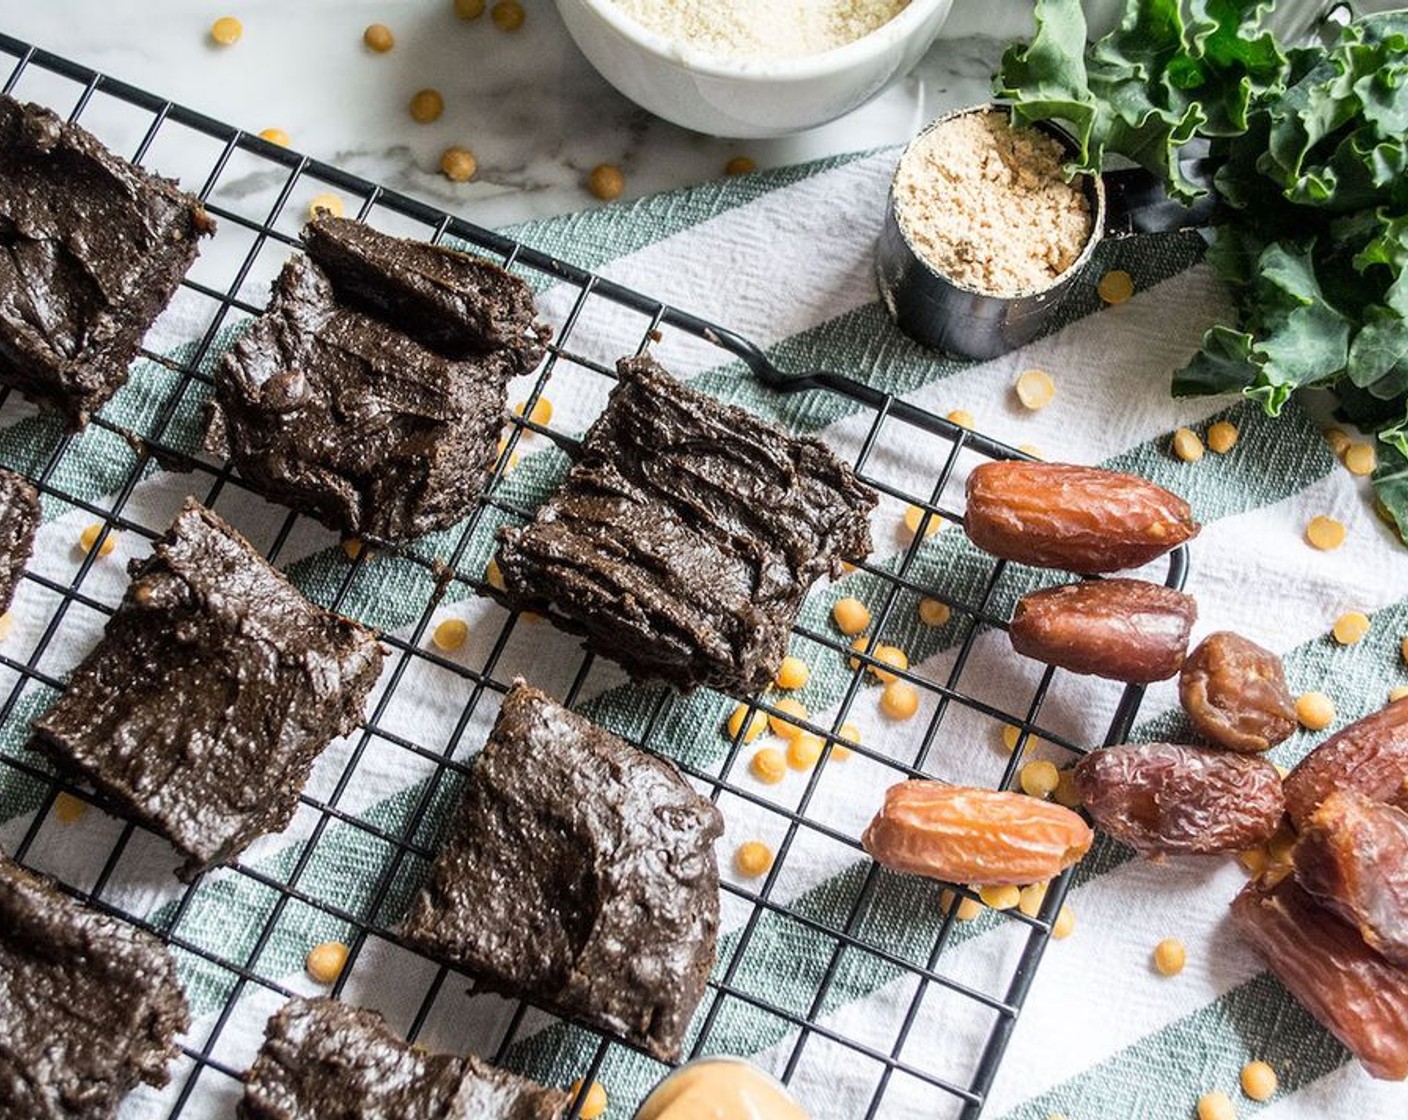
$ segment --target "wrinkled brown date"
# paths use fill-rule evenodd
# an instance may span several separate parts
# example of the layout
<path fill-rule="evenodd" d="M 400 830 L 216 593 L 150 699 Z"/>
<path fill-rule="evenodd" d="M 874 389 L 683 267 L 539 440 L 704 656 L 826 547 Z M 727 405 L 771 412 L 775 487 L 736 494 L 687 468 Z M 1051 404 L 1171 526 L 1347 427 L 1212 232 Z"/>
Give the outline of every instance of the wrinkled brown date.
<path fill-rule="evenodd" d="M 1263 958 L 1270 969 L 1304 1008 L 1354 1054 L 1367 1071 L 1378 1079 L 1401 1080 L 1408 1076 L 1408 972 L 1394 966 L 1367 946 L 1353 929 L 1323 909 L 1290 877 L 1269 888 L 1255 882 L 1249 883 L 1231 904 L 1233 925 Z"/>
<path fill-rule="evenodd" d="M 1163 743 L 1106 747 L 1085 757 L 1075 769 L 1075 780 L 1086 810 L 1102 830 L 1145 855 L 1200 854 L 1243 851 L 1264 843 L 1274 834 L 1285 810 L 1279 772 L 1266 760 L 1211 749 Z"/>
<path fill-rule="evenodd" d="M 1287 808 L 1298 830 L 1303 829 L 1310 814 L 1336 789 L 1353 789 L 1374 800 L 1402 803 L 1408 776 L 1408 697 L 1347 726 L 1313 750 L 1292 771 L 1285 781 Z"/>
<path fill-rule="evenodd" d="M 1218 631 L 1205 638 L 1186 659 L 1180 672 L 1179 700 L 1195 730 L 1217 745 L 1248 754 L 1265 751 L 1289 737 L 1296 728 L 1295 708 L 1278 655 L 1233 632 Z"/>
<path fill-rule="evenodd" d="M 1292 854 L 1295 874 L 1301 886 L 1324 906 L 1359 930 L 1366 943 L 1394 964 L 1408 969 L 1408 814 L 1388 803 L 1376 802 L 1355 791 L 1339 791 L 1330 795 L 1309 818 Z"/>
<path fill-rule="evenodd" d="M 1078 583 L 1035 591 L 1018 601 L 1010 627 L 1010 639 L 1015 652 L 1079 673 L 1127 682 L 1145 683 L 1169 678 L 1178 672 L 1186 654 L 1189 633 L 1197 614 L 1196 601 L 1180 591 L 1138 580 L 1116 578 Z"/>
<path fill-rule="evenodd" d="M 1159 486 L 1132 475 L 1090 467 L 1043 462 L 1000 461 L 981 464 L 969 474 L 964 528 L 972 543 L 998 557 L 1038 566 L 1063 569 L 1082 574 L 1104 573 L 1139 567 L 1195 536 L 1199 528 L 1186 501 Z"/>
<path fill-rule="evenodd" d="M 1082 818 L 1068 808 L 1019 793 L 948 785 L 938 781 L 912 780 L 888 788 L 883 807 L 863 833 L 862 846 L 877 862 L 894 870 L 932 877 L 954 883 L 990 886 L 1025 885 L 1050 879 L 1082 858 L 1093 842 L 1093 834 Z"/>

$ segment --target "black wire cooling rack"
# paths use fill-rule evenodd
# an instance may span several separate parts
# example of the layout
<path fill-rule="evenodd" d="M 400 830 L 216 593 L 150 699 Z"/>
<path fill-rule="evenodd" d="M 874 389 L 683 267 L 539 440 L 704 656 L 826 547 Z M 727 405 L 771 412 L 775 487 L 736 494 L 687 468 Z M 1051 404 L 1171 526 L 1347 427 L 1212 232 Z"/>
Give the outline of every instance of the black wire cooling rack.
<path fill-rule="evenodd" d="M 701 786 L 777 814 L 783 830 L 773 867 L 759 888 L 724 883 L 725 896 L 748 909 L 731 952 L 716 971 L 696 1020 L 690 1053 L 707 1053 L 728 1001 L 766 1014 L 783 1027 L 781 1077 L 790 1080 L 812 1044 L 877 1070 L 864 1117 L 880 1116 L 895 1077 L 912 1078 L 932 1092 L 930 1116 L 979 1115 L 1066 893 L 1069 874 L 1052 883 L 1038 914 L 1005 911 L 984 920 L 1015 923 L 1023 941 L 1001 992 L 980 991 L 943 971 L 966 887 L 933 899 L 942 920 L 922 957 L 896 951 L 869 920 L 887 896 L 888 873 L 867 865 L 838 921 L 817 919 L 773 898 L 773 889 L 799 836 L 814 834 L 861 855 L 857 838 L 809 815 L 813 794 L 833 751 L 842 746 L 894 771 L 894 780 L 920 775 L 943 748 L 938 736 L 948 713 L 960 706 L 1018 729 L 1018 740 L 999 782 L 1011 787 L 1037 739 L 1075 757 L 1088 747 L 1052 732 L 1041 717 L 1057 671 L 1047 666 L 1024 708 L 987 702 L 965 688 L 965 670 L 980 633 L 1007 626 L 1000 604 L 1006 565 L 990 560 L 974 595 L 956 595 L 919 562 L 925 526 L 894 562 L 861 564 L 881 591 L 872 600 L 876 641 L 924 596 L 949 607 L 956 637 L 950 667 L 939 677 L 919 668 L 897 672 L 934 702 L 908 758 L 900 761 L 842 736 L 870 660 L 829 631 L 800 625 L 798 639 L 852 658 L 854 668 L 832 721 L 807 725 L 826 745 L 794 810 L 777 806 L 745 780 L 742 736 L 735 736 L 719 767 L 682 767 Z M 177 354 L 142 354 L 171 377 L 159 407 L 138 434 L 97 415 L 91 425 L 126 440 L 137 451 L 132 466 L 101 505 L 72 491 L 64 465 L 76 439 L 53 424 L 25 470 L 45 495 L 91 513 L 104 529 L 154 539 L 160 531 L 128 515 L 133 492 L 158 464 L 188 470 L 189 490 L 209 504 L 242 481 L 224 466 L 192 454 L 170 435 L 204 384 L 231 312 L 259 313 L 243 291 L 265 243 L 298 244 L 285 215 L 298 184 L 310 181 L 361 198 L 360 216 L 375 223 L 394 215 L 397 233 L 458 240 L 535 282 L 566 288 L 573 298 L 527 403 L 535 403 L 549 379 L 614 372 L 573 347 L 585 307 L 600 300 L 642 316 L 641 349 L 673 330 L 716 346 L 720 362 L 741 360 L 761 382 L 784 393 L 813 392 L 847 397 L 870 418 L 856 463 L 859 475 L 889 497 L 920 508 L 925 519 L 962 520 L 948 493 L 960 456 L 1011 458 L 1021 453 L 854 379 L 831 373 L 783 374 L 760 348 L 724 328 L 425 205 L 1 34 L 0 55 L 14 59 L 0 89 L 26 97 L 36 75 L 47 103 L 77 121 L 105 102 L 142 115 L 142 139 L 130 156 L 141 165 L 162 133 L 179 128 L 210 143 L 215 154 L 202 183 L 185 177 L 220 223 L 218 236 L 248 244 L 226 286 L 188 277 L 184 288 L 211 303 L 208 326 Z M 448 582 L 476 591 L 480 577 L 458 570 L 472 535 L 485 519 L 525 519 L 532 513 L 504 497 L 503 477 L 514 446 L 531 430 L 573 449 L 571 434 L 517 415 L 488 495 L 439 556 L 401 553 L 428 572 L 420 617 L 406 637 L 385 636 L 390 655 L 382 689 L 331 793 L 304 797 L 300 811 L 316 818 L 293 863 L 276 874 L 242 861 L 221 870 L 277 895 L 251 950 L 238 958 L 183 933 L 183 921 L 202 880 L 192 883 L 159 920 L 111 904 L 104 892 L 139 828 L 121 824 L 90 887 L 69 892 L 161 936 L 174 950 L 218 971 L 227 981 L 222 1004 L 185 1037 L 166 1116 L 196 1116 L 193 1094 L 204 1079 L 239 1079 L 242 1071 L 220 1056 L 222 1035 L 241 1001 L 258 993 L 280 998 L 292 993 L 261 971 L 261 958 L 288 907 L 307 907 L 350 929 L 348 966 L 333 989 L 337 995 L 371 941 L 398 943 L 386 904 L 433 854 L 423 828 L 465 767 L 452 756 L 475 711 L 508 688 L 499 661 L 522 618 L 508 613 L 481 669 L 441 656 L 426 639 L 432 614 Z M 74 610 L 113 611 L 82 586 L 101 549 L 93 547 L 67 582 L 28 572 L 54 605 L 32 654 L 22 661 L 0 653 L 0 663 L 18 677 L 0 701 L 0 765 L 43 791 L 13 855 L 23 863 L 63 797 L 94 800 L 22 750 L 25 689 L 59 689 L 63 682 L 41 667 L 46 649 Z M 904 1049 L 927 991 L 985 1007 L 992 1020 L 972 1058 L 971 1077 L 947 1077 L 907 1060 Z M 782 1006 L 743 981 L 759 929 L 782 918 L 830 946 L 806 1006 Z M 434 768 L 403 825 L 388 830 L 343 806 L 374 735 Z M 878 961 L 915 985 L 885 1028 L 892 1042 L 880 1045 L 823 1020 L 852 952 Z M 362 830 L 376 840 L 386 856 L 371 897 L 353 913 L 305 889 L 305 872 L 332 827 Z M 429 662 L 460 679 L 466 698 L 448 746 L 405 739 L 385 716 L 399 686 L 418 662 Z M 868 470 L 878 446 L 922 433 L 939 441 L 930 488 L 917 494 Z M 218 188 L 236 159 L 278 178 L 275 202 L 258 220 L 220 202 Z M 502 1062 L 517 1039 L 546 1021 L 541 1012 L 519 1003 L 498 1038 L 476 1048 Z M 1132 685 L 1119 693 L 1103 742 L 1123 741 L 1129 732 L 1143 692 Z M 655 750 L 677 698 L 660 689 L 637 742 Z M 574 1027 L 593 1042 L 577 1075 L 589 1084 L 620 1041 Z M 428 982 L 407 1034 L 415 1040 L 452 973 L 440 967 Z M 593 663 L 564 638 L 562 656 L 580 659 L 565 700 L 577 702 Z M 352 557 L 328 606 L 339 609 L 368 557 Z M 301 520 L 289 512 L 265 554 L 275 563 Z M 1181 549 L 1168 559 L 1167 583 L 1182 586 L 1187 557 Z M 769 698 L 739 698 L 770 713 Z"/>

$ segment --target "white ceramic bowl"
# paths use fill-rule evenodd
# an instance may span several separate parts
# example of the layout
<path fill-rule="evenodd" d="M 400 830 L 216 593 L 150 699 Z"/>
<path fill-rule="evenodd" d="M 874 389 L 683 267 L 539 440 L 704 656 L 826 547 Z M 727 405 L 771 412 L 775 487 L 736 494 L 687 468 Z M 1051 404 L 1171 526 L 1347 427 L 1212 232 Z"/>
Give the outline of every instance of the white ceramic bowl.
<path fill-rule="evenodd" d="M 729 60 L 668 40 L 627 17 L 611 0 L 557 0 L 557 6 L 573 39 L 593 65 L 618 90 L 649 111 L 676 124 L 705 133 L 734 138 L 772 137 L 791 133 L 831 121 L 860 106 L 881 92 L 893 79 L 908 71 L 930 46 L 948 14 L 953 0 L 913 0 L 897 17 L 862 39 L 829 51 L 796 58 L 757 60 Z"/>

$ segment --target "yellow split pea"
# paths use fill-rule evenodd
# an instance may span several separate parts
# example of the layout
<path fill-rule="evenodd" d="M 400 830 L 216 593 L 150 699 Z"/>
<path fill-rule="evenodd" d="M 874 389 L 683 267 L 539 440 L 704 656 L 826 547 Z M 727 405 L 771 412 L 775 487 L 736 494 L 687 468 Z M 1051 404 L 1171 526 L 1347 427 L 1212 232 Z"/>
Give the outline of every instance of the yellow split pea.
<path fill-rule="evenodd" d="M 1014 388 L 1019 401 L 1026 409 L 1036 411 L 1044 408 L 1051 403 L 1055 392 L 1055 383 L 1050 374 L 1040 369 L 1028 369 L 1017 377 Z"/>

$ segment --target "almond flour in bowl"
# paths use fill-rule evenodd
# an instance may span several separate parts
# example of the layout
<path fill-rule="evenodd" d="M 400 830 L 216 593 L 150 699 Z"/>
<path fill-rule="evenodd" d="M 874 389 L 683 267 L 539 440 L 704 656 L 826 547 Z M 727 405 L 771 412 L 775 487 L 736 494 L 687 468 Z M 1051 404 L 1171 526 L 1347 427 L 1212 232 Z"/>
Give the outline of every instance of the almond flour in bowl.
<path fill-rule="evenodd" d="M 803 57 L 841 47 L 862 38 L 889 22 L 909 5 L 909 0 L 612 0 L 617 8 L 656 34 L 704 54 L 735 59 L 771 59 Z"/>

